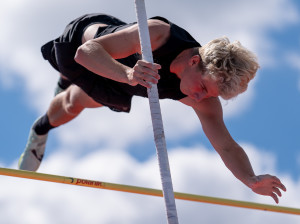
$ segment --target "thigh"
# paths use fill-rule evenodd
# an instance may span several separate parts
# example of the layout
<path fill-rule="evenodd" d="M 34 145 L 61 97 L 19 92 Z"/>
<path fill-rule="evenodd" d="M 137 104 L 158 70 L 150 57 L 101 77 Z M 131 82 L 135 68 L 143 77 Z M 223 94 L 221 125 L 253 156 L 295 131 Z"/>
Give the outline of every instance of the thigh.
<path fill-rule="evenodd" d="M 78 86 L 73 84 L 67 90 L 68 93 L 67 94 L 69 98 L 70 103 L 74 106 L 77 106 L 85 108 L 95 108 L 104 106 L 95 101 L 89 96 L 79 87 Z"/>

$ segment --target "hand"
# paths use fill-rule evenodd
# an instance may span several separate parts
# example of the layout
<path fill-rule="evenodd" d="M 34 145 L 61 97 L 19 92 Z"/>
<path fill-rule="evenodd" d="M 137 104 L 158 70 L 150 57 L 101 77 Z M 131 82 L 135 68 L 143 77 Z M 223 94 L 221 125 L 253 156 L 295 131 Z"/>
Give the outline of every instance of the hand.
<path fill-rule="evenodd" d="M 157 70 L 161 68 L 160 64 L 150 63 L 143 60 L 139 60 L 134 67 L 130 70 L 128 76 L 127 74 L 128 82 L 130 85 L 135 86 L 139 84 L 147 88 L 151 88 L 151 84 L 149 83 L 157 84 L 160 77 Z"/>
<path fill-rule="evenodd" d="M 284 191 L 286 191 L 286 189 L 285 187 L 277 177 L 266 174 L 267 175 L 261 175 L 254 177 L 255 179 L 255 183 L 254 183 L 249 187 L 253 190 L 252 191 L 258 194 L 269 196 L 271 196 L 275 201 L 278 205 L 279 199 L 278 201 L 278 196 L 281 197 L 282 193 L 281 195 L 280 189 Z"/>

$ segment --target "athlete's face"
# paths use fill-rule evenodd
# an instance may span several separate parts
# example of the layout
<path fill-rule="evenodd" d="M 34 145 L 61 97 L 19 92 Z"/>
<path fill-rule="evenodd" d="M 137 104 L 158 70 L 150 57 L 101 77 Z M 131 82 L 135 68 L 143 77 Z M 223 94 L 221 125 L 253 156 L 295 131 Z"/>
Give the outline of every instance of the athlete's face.
<path fill-rule="evenodd" d="M 199 70 L 198 66 L 190 66 L 183 72 L 186 73 L 182 76 L 181 81 L 180 88 L 182 92 L 194 100 L 198 102 L 199 102 L 204 99 L 211 97 L 216 97 L 219 95 L 216 81 L 214 80 L 208 75 Z"/>

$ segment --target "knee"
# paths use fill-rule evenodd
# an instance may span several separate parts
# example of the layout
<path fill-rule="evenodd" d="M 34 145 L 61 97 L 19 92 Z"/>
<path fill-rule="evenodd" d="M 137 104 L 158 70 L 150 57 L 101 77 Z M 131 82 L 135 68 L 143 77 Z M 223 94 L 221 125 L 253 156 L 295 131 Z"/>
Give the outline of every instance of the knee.
<path fill-rule="evenodd" d="M 81 105 L 80 100 L 80 99 L 75 98 L 77 97 L 72 97 L 70 91 L 66 91 L 64 96 L 63 105 L 65 112 L 70 115 L 77 115 L 85 108 Z"/>

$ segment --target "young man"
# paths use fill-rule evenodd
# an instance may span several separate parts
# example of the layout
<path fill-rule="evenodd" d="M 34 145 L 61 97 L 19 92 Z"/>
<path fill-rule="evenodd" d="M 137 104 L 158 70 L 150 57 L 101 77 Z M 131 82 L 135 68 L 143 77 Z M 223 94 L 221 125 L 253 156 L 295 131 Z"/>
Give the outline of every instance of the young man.
<path fill-rule="evenodd" d="M 224 123 L 221 104 L 218 96 L 229 99 L 245 91 L 250 80 L 254 77 L 259 66 L 254 55 L 249 51 L 241 46 L 239 42 L 230 43 L 227 38 L 220 38 L 212 41 L 202 46 L 186 31 L 162 17 L 155 17 L 148 20 L 154 60 L 153 64 L 140 60 L 140 48 L 137 23 L 127 24 L 114 17 L 102 14 L 88 14 L 80 17 L 70 23 L 60 37 L 43 45 L 42 52 L 44 57 L 61 75 L 59 83 L 58 93 L 52 101 L 46 114 L 38 119 L 33 125 L 25 151 L 20 158 L 19 168 L 34 171 L 38 169 L 43 157 L 48 133 L 52 128 L 57 127 L 70 121 L 78 115 L 83 109 L 106 106 L 115 111 L 130 112 L 132 95 L 147 97 L 146 88 L 150 88 L 150 83 L 157 83 L 160 98 L 170 98 L 192 107 L 198 116 L 205 134 L 228 168 L 237 178 L 256 193 L 271 196 L 278 204 L 278 198 L 281 194 L 280 189 L 286 191 L 285 187 L 276 176 L 267 175 L 255 175 L 245 151 L 233 140 Z"/>

